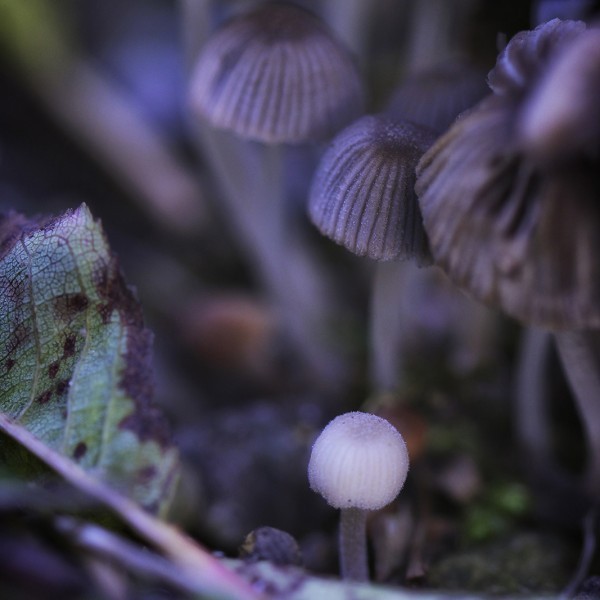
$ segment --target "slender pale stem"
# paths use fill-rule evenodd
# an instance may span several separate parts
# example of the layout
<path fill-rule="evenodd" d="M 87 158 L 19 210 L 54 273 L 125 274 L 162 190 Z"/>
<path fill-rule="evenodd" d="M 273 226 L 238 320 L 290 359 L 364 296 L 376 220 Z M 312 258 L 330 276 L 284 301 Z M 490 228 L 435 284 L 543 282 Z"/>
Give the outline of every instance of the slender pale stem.
<path fill-rule="evenodd" d="M 243 140 L 228 132 L 216 130 L 204 123 L 192 122 L 195 138 L 222 191 L 226 214 L 257 273 L 281 314 L 284 327 L 304 366 L 321 385 L 336 386 L 345 370 L 344 359 L 324 333 L 331 314 L 334 292 L 330 283 L 331 279 L 322 262 L 302 236 L 298 224 L 287 218 L 285 202 L 284 147 L 268 147 L 259 143 Z M 213 10 L 217 4 L 208 0 L 181 0 L 184 20 L 183 25 L 188 59 L 194 57 L 200 45 L 197 38 L 207 36 L 206 26 L 196 32 L 194 23 L 204 18 L 206 22 L 214 19 Z"/>
<path fill-rule="evenodd" d="M 548 359 L 551 346 L 551 334 L 546 331 L 528 328 L 523 331 L 522 335 L 517 367 L 515 424 L 518 440 L 522 448 L 535 464 L 548 463 L 551 459 L 552 453 L 548 411 Z"/>
<path fill-rule="evenodd" d="M 285 147 L 280 144 L 265 145 L 256 143 L 255 148 L 257 153 L 261 157 L 260 161 L 261 173 L 256 175 L 264 188 L 258 194 L 258 199 L 247 199 L 255 205 L 255 210 L 260 207 L 264 224 L 263 234 L 271 240 L 275 271 L 275 275 L 286 289 L 285 280 L 289 279 L 285 257 L 287 255 L 284 236 L 290 229 L 286 216 L 286 194 L 283 173 L 285 161 Z"/>
<path fill-rule="evenodd" d="M 368 567 L 366 533 L 366 521 L 367 511 L 359 508 L 341 509 L 339 540 L 340 539 L 339 553 L 340 555 L 340 571 L 343 579 L 358 581 L 368 581 L 369 577 Z"/>
<path fill-rule="evenodd" d="M 467 16 L 473 5 L 473 0 L 462 0 L 451 2 L 444 0 L 412 0 L 412 17 L 411 36 L 407 52 L 406 65 L 409 71 L 417 72 L 428 69 L 444 61 L 454 57 L 460 52 L 460 45 L 464 37 L 464 26 Z"/>
<path fill-rule="evenodd" d="M 571 580 L 559 596 L 559 600 L 569 600 L 575 597 L 577 591 L 590 572 L 590 568 L 594 557 L 597 545 L 596 538 L 596 528 L 598 520 L 598 506 L 594 506 L 587 514 L 584 519 L 582 524 L 583 542 L 578 564 L 577 568 Z M 587 597 L 586 593 L 578 597 Z"/>
<path fill-rule="evenodd" d="M 600 333 L 595 331 L 582 331 L 560 332 L 555 334 L 559 354 L 562 361 L 567 379 L 571 387 L 583 426 L 588 452 L 587 479 L 588 490 L 596 499 L 600 491 Z"/>
<path fill-rule="evenodd" d="M 404 348 L 402 330 L 406 316 L 403 311 L 402 300 L 405 295 L 408 271 L 413 266 L 405 262 L 395 261 L 377 262 L 372 289 L 370 327 L 370 376 L 374 389 L 378 392 L 394 391 L 404 378 Z"/>
<path fill-rule="evenodd" d="M 185 55 L 186 69 L 190 71 L 201 47 L 213 30 L 215 23 L 215 12 L 216 4 L 214 0 L 179 0 L 182 27 L 183 47 Z"/>

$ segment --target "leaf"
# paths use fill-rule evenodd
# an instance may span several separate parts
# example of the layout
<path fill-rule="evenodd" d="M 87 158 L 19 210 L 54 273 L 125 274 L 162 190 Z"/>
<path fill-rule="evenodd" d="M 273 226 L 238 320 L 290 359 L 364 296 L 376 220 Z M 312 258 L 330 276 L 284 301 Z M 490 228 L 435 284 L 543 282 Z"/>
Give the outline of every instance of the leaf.
<path fill-rule="evenodd" d="M 173 446 L 163 417 L 151 403 L 152 390 L 150 356 L 152 336 L 143 325 L 140 305 L 126 285 L 100 226 L 85 206 L 52 220 L 30 221 L 15 213 L 0 217 L 0 411 L 20 424 L 50 448 L 72 459 L 94 476 L 109 483 L 153 512 L 165 510 L 172 495 L 179 471 L 178 453 Z M 14 453 L 6 444 L 0 443 L 0 457 L 9 460 Z"/>
<path fill-rule="evenodd" d="M 181 576 L 181 585 L 192 586 L 199 593 L 205 593 L 212 598 L 229 598 L 237 600 L 258 600 L 261 596 L 239 576 L 175 527 L 157 519 L 144 510 L 136 503 L 121 495 L 86 472 L 74 462 L 50 448 L 24 428 L 5 415 L 0 414 L 0 431 L 9 439 L 14 441 L 48 466 L 79 491 L 108 508 L 144 540 L 158 549 L 172 562 L 173 569 L 172 576 L 176 578 Z"/>

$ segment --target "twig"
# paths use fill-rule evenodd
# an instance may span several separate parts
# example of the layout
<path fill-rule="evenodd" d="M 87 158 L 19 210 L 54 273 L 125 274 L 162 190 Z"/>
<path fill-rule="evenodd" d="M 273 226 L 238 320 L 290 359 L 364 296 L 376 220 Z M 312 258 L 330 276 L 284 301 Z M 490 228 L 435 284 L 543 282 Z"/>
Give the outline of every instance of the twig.
<path fill-rule="evenodd" d="M 256 600 L 259 596 L 241 579 L 225 567 L 190 538 L 176 528 L 153 517 L 131 500 L 119 494 L 100 481 L 92 477 L 77 465 L 57 452 L 48 447 L 27 430 L 0 413 L 0 429 L 32 453 L 79 490 L 100 502 L 121 518 L 134 531 L 148 542 L 166 554 L 196 586 L 208 592 L 225 594 L 238 600 Z"/>
<path fill-rule="evenodd" d="M 93 524 L 80 522 L 73 518 L 64 516 L 56 519 L 55 524 L 59 531 L 71 539 L 75 546 L 95 556 L 112 562 L 140 576 L 150 579 L 162 581 L 184 592 L 194 594 L 202 593 L 204 589 L 198 587 L 197 582 L 193 581 L 186 573 L 175 567 L 168 561 L 161 556 L 140 547 L 97 525 Z"/>

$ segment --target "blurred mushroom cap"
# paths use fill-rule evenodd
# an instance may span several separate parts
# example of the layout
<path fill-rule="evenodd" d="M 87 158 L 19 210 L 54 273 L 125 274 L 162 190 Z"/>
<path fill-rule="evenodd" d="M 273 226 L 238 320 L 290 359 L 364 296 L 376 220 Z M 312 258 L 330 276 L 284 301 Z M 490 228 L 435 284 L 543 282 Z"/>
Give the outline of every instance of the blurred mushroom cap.
<path fill-rule="evenodd" d="M 488 78 L 494 93 L 457 121 L 422 158 L 418 166 L 416 188 L 433 257 L 454 282 L 479 299 L 527 323 L 554 329 L 600 327 L 600 204 L 600 164 L 575 156 L 556 167 L 544 169 L 521 148 L 518 127 L 521 110 L 543 75 L 570 43 L 585 30 L 582 23 L 553 20 L 530 32 L 521 32 L 509 43 Z"/>
<path fill-rule="evenodd" d="M 459 61 L 441 64 L 430 69 L 409 75 L 397 86 L 387 105 L 386 114 L 396 119 L 408 120 L 430 128 L 439 133 L 445 132 L 459 114 L 473 106 L 489 92 L 486 82 L 484 71 Z"/>
<path fill-rule="evenodd" d="M 254 11 L 228 22 L 208 40 L 201 52 L 191 78 L 190 102 L 192 110 L 215 127 L 232 131 L 242 137 L 267 143 L 297 143 L 328 138 L 361 113 L 364 105 L 363 87 L 354 61 L 321 21 L 309 12 L 290 4 L 268 3 Z"/>
<path fill-rule="evenodd" d="M 379 260 L 414 258 L 420 265 L 429 264 L 430 258 L 421 215 L 414 190 L 415 167 L 419 159 L 435 139 L 435 134 L 428 129 L 409 122 L 397 121 L 381 115 L 363 117 L 337 135 L 321 160 L 312 185 L 309 202 L 309 213 L 313 222 L 323 234 L 357 255 Z"/>

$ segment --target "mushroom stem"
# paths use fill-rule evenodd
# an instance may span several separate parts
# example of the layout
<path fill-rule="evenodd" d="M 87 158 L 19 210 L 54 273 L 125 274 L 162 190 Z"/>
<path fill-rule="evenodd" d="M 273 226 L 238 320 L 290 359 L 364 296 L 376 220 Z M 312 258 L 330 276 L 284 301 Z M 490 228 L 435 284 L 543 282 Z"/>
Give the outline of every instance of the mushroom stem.
<path fill-rule="evenodd" d="M 557 346 L 567 379 L 572 390 L 585 434 L 585 438 L 588 450 L 588 460 L 586 476 L 587 491 L 597 498 L 600 491 L 600 333 L 589 330 L 555 332 Z"/>
<path fill-rule="evenodd" d="M 330 308 L 335 299 L 323 266 L 300 234 L 298 224 L 285 220 L 285 200 L 282 196 L 284 182 L 278 163 L 282 160 L 281 149 L 258 148 L 256 143 L 237 139 L 227 132 L 219 131 L 207 125 L 197 124 L 195 130 L 199 144 L 221 188 L 227 216 L 236 228 L 249 260 L 253 262 L 262 283 L 280 312 L 289 337 L 303 363 L 319 383 L 333 386 L 340 382 L 345 371 L 344 360 L 323 333 L 330 315 Z"/>
<path fill-rule="evenodd" d="M 363 582 L 369 580 L 366 537 L 366 522 L 367 510 L 358 508 L 347 508 L 341 510 L 339 539 L 340 569 L 341 575 L 343 579 Z"/>
<path fill-rule="evenodd" d="M 402 334 L 405 312 L 402 307 L 407 281 L 410 277 L 409 269 L 413 266 L 405 262 L 395 261 L 387 261 L 377 263 L 372 287 L 370 333 L 370 376 L 372 384 L 377 392 L 386 392 L 395 390 L 402 382 L 404 378 L 404 338 Z"/>
<path fill-rule="evenodd" d="M 529 466 L 535 469 L 538 466 L 552 462 L 551 434 L 547 406 L 548 395 L 547 372 L 549 352 L 551 348 L 551 334 L 545 330 L 526 328 L 522 333 L 519 352 L 515 394 L 516 399 L 515 412 L 515 427 L 518 440 L 522 449 L 531 460 Z"/>
<path fill-rule="evenodd" d="M 286 252 L 284 232 L 291 234 L 291 224 L 287 222 L 287 198 L 284 181 L 283 172 L 285 161 L 285 148 L 280 144 L 264 144 L 254 143 L 255 149 L 260 158 L 260 172 L 255 174 L 260 183 L 258 187 L 265 186 L 262 190 L 258 189 L 258 198 L 248 198 L 249 202 L 256 205 L 253 209 L 263 215 L 264 224 L 263 236 L 271 238 L 272 248 L 277 279 L 285 283 L 286 279 L 290 279 L 285 258 Z"/>
<path fill-rule="evenodd" d="M 218 19 L 217 8 L 215 0 L 179 0 L 179 8 L 181 19 L 181 29 L 186 70 L 190 72 L 202 46 L 216 25 Z"/>

